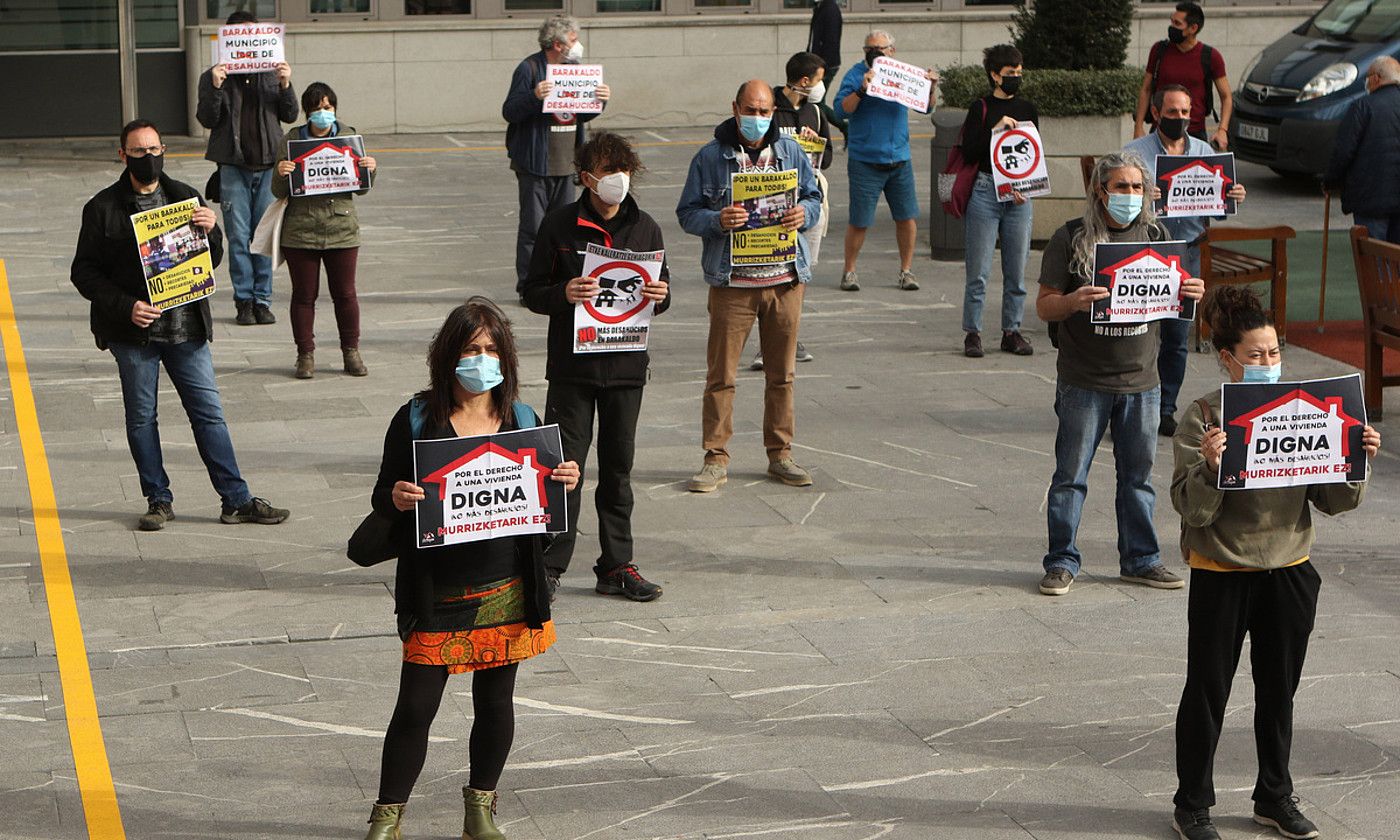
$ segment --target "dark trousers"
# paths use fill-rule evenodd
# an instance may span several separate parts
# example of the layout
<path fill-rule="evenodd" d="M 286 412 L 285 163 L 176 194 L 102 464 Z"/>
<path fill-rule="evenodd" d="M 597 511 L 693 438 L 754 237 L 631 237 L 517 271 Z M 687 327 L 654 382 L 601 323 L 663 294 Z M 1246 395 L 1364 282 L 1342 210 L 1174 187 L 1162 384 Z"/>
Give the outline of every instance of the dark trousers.
<path fill-rule="evenodd" d="M 315 349 L 314 332 L 315 306 L 319 291 L 320 266 L 325 265 L 328 289 L 332 299 L 339 336 L 339 344 L 342 349 L 358 348 L 360 334 L 360 313 L 355 284 L 358 247 L 318 250 L 283 247 L 283 254 L 286 260 L 292 284 L 290 315 L 294 340 L 298 353 L 311 352 Z"/>
<path fill-rule="evenodd" d="M 634 502 L 630 476 L 634 457 L 636 430 L 642 399 L 643 387 L 599 387 L 566 383 L 551 382 L 548 389 L 545 422 L 559 424 L 565 459 L 577 461 L 582 475 L 592 440 L 595 410 L 598 428 L 595 503 L 599 524 L 600 555 L 594 570 L 600 578 L 614 569 L 634 562 L 631 517 Z M 561 575 L 567 570 L 575 547 L 583 484 L 582 479 L 567 496 L 568 531 L 556 536 L 545 551 L 544 562 L 550 574 Z"/>
<path fill-rule="evenodd" d="M 1195 810 L 1214 806 L 1213 761 L 1245 632 L 1251 637 L 1251 666 L 1255 690 L 1254 726 L 1259 773 L 1252 797 L 1256 802 L 1274 802 L 1294 792 L 1288 767 L 1292 740 L 1293 705 L 1315 617 L 1321 578 L 1310 562 L 1282 569 L 1256 572 L 1220 572 L 1192 569 L 1188 609 L 1188 652 L 1187 677 L 1176 719 L 1176 755 L 1179 787 L 1173 801 L 1180 809 Z"/>
<path fill-rule="evenodd" d="M 1162 417 L 1173 416 L 1176 411 L 1176 403 L 1187 367 L 1190 333 L 1194 322 L 1180 319 L 1165 319 L 1160 322 L 1160 344 L 1157 365 L 1161 388 L 1159 411 Z"/>
<path fill-rule="evenodd" d="M 536 176 L 516 171 L 519 199 L 519 222 L 517 238 L 516 268 L 517 274 L 516 295 L 522 294 L 538 230 L 546 214 L 574 201 L 575 193 L 571 176 Z"/>

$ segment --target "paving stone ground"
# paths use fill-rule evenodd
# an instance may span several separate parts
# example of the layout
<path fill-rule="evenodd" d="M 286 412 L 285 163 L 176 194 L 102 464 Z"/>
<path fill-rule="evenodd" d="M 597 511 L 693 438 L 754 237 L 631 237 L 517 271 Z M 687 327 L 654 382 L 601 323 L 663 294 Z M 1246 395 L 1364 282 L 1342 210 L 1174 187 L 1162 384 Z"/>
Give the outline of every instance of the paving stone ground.
<path fill-rule="evenodd" d="M 503 780 L 499 819 L 511 840 L 760 838 L 1049 840 L 1170 837 L 1174 707 L 1183 683 L 1186 593 L 1148 590 L 1116 580 L 1110 445 L 1099 451 L 1081 533 L 1086 569 L 1067 598 L 1036 593 L 1045 538 L 1043 501 L 1052 468 L 1054 356 L 1032 311 L 1026 321 L 1036 356 L 961 357 L 962 264 L 917 260 L 922 291 L 897 291 L 892 228 L 882 210 L 861 263 L 862 292 L 836 290 L 845 192 L 844 163 L 832 167 L 834 230 L 805 303 L 801 337 L 817 359 L 798 368 L 796 458 L 815 473 L 812 488 L 789 489 L 764 478 L 759 374 L 741 370 L 730 483 L 714 495 L 687 494 L 683 480 L 697 468 L 706 317 L 697 240 L 680 232 L 672 211 L 690 156 L 709 131 L 681 129 L 638 135 L 650 171 L 635 192 L 666 232 L 676 304 L 657 324 L 635 469 L 638 563 L 667 593 L 650 605 L 607 600 L 590 591 L 595 519 L 584 510 L 578 556 L 556 603 L 559 645 L 520 669 L 517 743 Z M 0 241 L 37 399 L 119 804 L 129 838 L 359 838 L 377 787 L 380 742 L 395 696 L 399 651 L 391 614 L 392 566 L 359 570 L 342 557 L 345 538 L 365 511 L 388 417 L 424 379 L 423 348 L 449 308 L 473 292 L 496 296 L 516 319 L 528 402 L 544 407 L 545 320 L 512 304 L 515 188 L 496 134 L 369 138 L 384 170 L 371 195 L 358 199 L 364 235 L 359 277 L 367 379 L 339 374 L 329 302 L 322 296 L 318 377 L 294 380 L 285 273 L 276 278 L 277 326 L 237 328 L 227 284 L 216 295 L 214 359 L 239 461 L 255 492 L 294 512 L 281 527 L 224 526 L 173 391 L 163 388 L 164 442 L 179 518 L 158 534 L 133 530 L 143 504 L 125 441 L 115 365 L 90 339 L 86 304 L 67 281 L 81 202 L 117 177 L 110 141 L 0 143 Z M 1384 452 L 1362 509 L 1320 523 L 1314 558 L 1325 580 L 1316 631 L 1297 704 L 1293 773 L 1306 809 L 1329 838 L 1395 838 L 1400 817 L 1400 460 Z M 8 378 L 0 409 L 0 838 L 86 838 Z M 407 820 L 409 838 L 456 836 L 466 773 L 470 681 L 453 679 Z M 1270 836 L 1250 822 L 1252 689 L 1245 657 L 1217 760 L 1218 823 L 1228 839 Z M 1317 202 L 1305 191 L 1250 168 L 1252 198 L 1239 222 L 1308 224 Z M 1173 567 L 1178 520 L 1165 496 L 1171 465 L 1163 442 L 1155 471 L 1158 534 Z M 210 172 L 196 142 L 172 137 L 171 174 L 200 185 Z M 1301 377 L 1348 372 L 1340 363 L 1290 347 L 1286 370 Z M 1194 398 L 1220 381 L 1214 360 L 1193 354 L 1183 398 Z M 1379 425 L 1395 452 L 1400 441 L 1392 423 Z"/>

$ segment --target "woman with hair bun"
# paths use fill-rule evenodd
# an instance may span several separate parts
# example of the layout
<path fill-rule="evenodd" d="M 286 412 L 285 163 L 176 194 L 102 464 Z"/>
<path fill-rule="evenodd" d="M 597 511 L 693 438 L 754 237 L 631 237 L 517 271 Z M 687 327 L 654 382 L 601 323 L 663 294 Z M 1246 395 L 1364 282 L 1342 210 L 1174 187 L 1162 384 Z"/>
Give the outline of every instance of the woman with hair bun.
<path fill-rule="evenodd" d="M 1255 689 L 1254 727 L 1259 767 L 1254 794 L 1254 822 L 1274 828 L 1287 838 L 1317 838 L 1319 830 L 1300 812 L 1288 768 L 1292 735 L 1293 703 L 1313 626 L 1321 580 L 1309 558 L 1313 537 L 1310 507 L 1332 516 L 1356 508 L 1363 497 L 1364 482 L 1225 491 L 1217 489 L 1217 476 L 1227 435 L 1220 427 L 1220 388 L 1188 405 L 1174 438 L 1175 466 L 1171 489 L 1172 504 L 1182 517 L 1181 544 L 1191 570 L 1188 615 L 1187 676 L 1176 719 L 1177 788 L 1173 824 L 1182 840 L 1219 840 L 1208 810 L 1214 805 L 1213 760 L 1245 634 L 1251 637 L 1251 668 Z M 1275 326 L 1255 294 L 1246 287 L 1221 286 L 1206 299 L 1203 312 L 1211 326 L 1219 362 L 1231 382 L 1277 382 L 1282 371 L 1281 352 Z M 1361 440 L 1368 457 L 1374 457 L 1380 446 L 1380 434 L 1367 424 Z"/>

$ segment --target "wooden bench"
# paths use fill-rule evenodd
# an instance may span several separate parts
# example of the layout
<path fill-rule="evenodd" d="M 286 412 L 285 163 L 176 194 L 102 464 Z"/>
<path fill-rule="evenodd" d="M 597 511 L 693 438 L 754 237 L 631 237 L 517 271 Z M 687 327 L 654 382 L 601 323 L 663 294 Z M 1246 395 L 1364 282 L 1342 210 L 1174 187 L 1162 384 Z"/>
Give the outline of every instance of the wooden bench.
<path fill-rule="evenodd" d="M 1371 238 L 1365 227 L 1357 226 L 1351 229 L 1352 247 L 1363 313 L 1364 373 L 1364 400 L 1369 419 L 1380 420 L 1383 412 L 1383 387 L 1400 385 L 1400 375 L 1385 376 L 1384 371 L 1384 347 L 1400 350 L 1400 246 Z"/>
<path fill-rule="evenodd" d="M 1296 232 L 1292 227 L 1244 228 L 1229 226 L 1210 226 L 1206 232 L 1206 241 L 1201 243 L 1201 274 L 1207 294 L 1216 286 L 1268 282 L 1270 287 L 1269 301 L 1280 345 L 1286 343 L 1287 259 L 1287 240 L 1295 238 Z M 1239 242 L 1243 241 L 1271 241 L 1271 251 L 1268 259 L 1217 246 L 1218 242 Z M 1207 350 L 1211 331 L 1199 308 L 1196 323 L 1196 342 L 1198 350 Z"/>

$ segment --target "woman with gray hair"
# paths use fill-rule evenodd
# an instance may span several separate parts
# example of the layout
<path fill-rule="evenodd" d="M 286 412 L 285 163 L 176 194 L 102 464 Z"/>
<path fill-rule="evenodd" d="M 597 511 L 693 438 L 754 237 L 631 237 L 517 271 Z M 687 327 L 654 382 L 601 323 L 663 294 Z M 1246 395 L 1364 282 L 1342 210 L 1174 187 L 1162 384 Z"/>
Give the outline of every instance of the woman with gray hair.
<path fill-rule="evenodd" d="M 1038 589 L 1045 595 L 1066 595 L 1082 564 L 1075 537 L 1087 493 L 1087 477 L 1094 454 L 1106 430 L 1111 429 L 1117 480 L 1116 502 L 1120 580 L 1160 589 L 1180 589 L 1185 582 L 1163 566 L 1152 520 L 1155 495 L 1151 480 L 1159 412 L 1160 389 L 1156 366 L 1160 329 L 1157 321 L 1140 324 L 1092 324 L 1088 316 L 1094 302 L 1109 297 L 1109 289 L 1093 285 L 1095 247 L 1102 243 L 1161 241 L 1168 236 L 1156 221 L 1150 200 L 1143 200 L 1153 179 L 1146 164 L 1134 154 L 1105 154 L 1093 169 L 1083 215 L 1056 230 L 1044 251 L 1036 311 L 1050 326 L 1052 342 L 1058 347 L 1055 411 L 1059 419 L 1055 450 L 1056 466 L 1047 497 L 1048 550 L 1043 560 L 1044 574 Z M 1205 287 L 1198 277 L 1181 281 L 1181 296 L 1199 300 Z"/>

